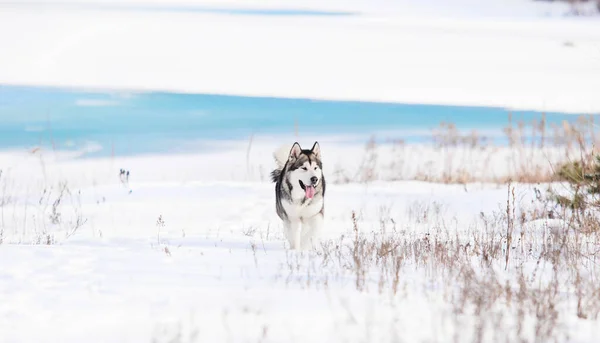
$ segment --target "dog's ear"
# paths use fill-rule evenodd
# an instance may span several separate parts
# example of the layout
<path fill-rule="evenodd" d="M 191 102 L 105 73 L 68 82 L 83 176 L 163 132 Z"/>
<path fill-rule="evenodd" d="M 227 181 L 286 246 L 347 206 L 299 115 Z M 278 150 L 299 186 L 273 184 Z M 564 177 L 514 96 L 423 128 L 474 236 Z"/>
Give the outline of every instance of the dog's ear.
<path fill-rule="evenodd" d="M 321 151 L 320 146 L 318 142 L 315 142 L 311 150 L 317 157 L 319 159 L 321 159 Z"/>
<path fill-rule="evenodd" d="M 289 156 L 288 158 L 291 160 L 296 159 L 299 157 L 302 151 L 301 147 L 298 142 L 295 142 L 290 151 Z"/>

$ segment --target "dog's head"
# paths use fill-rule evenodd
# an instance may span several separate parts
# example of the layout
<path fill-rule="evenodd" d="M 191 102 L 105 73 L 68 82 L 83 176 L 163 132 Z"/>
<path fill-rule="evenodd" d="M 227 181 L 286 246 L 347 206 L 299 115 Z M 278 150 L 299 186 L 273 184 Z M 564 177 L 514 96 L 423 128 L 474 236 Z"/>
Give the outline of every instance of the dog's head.
<path fill-rule="evenodd" d="M 299 186 L 304 192 L 305 197 L 309 199 L 313 198 L 316 192 L 316 188 L 319 187 L 323 177 L 322 170 L 321 153 L 319 144 L 316 141 L 310 150 L 302 149 L 297 141 L 292 147 L 289 154 L 287 164 L 288 166 L 289 180 L 292 184 L 295 187 Z"/>

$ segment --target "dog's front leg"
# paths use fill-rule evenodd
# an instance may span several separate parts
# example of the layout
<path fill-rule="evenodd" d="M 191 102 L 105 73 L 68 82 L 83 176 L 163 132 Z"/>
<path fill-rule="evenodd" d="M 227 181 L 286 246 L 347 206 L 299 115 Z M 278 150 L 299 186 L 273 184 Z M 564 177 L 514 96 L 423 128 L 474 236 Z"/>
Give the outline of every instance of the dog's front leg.
<path fill-rule="evenodd" d="M 301 240 L 300 221 L 296 220 L 284 220 L 284 227 L 285 235 L 291 247 L 289 248 L 299 250 L 300 248 Z"/>
<path fill-rule="evenodd" d="M 309 249 L 314 248 L 319 241 L 320 236 L 323 223 L 323 213 L 317 213 L 316 215 L 310 218 L 304 220 L 304 224 L 302 230 L 302 234 L 301 243 L 302 249 Z"/>

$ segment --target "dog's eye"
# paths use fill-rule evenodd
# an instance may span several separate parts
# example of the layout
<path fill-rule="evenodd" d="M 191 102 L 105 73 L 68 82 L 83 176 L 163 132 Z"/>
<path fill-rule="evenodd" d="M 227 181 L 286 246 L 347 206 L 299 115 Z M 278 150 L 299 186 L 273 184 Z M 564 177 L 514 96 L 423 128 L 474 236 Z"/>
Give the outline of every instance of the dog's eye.
<path fill-rule="evenodd" d="M 307 171 L 307 167 L 302 167 L 303 170 Z"/>
<path fill-rule="evenodd" d="M 314 170 L 317 170 L 318 167 L 314 167 Z"/>

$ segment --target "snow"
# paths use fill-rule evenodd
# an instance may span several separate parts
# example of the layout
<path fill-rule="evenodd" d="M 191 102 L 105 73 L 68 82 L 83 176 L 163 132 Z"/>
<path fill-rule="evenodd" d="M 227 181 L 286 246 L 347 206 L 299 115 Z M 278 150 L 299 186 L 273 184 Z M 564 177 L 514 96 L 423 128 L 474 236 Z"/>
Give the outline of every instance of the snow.
<path fill-rule="evenodd" d="M 476 105 L 577 113 L 598 113 L 600 102 L 595 90 L 600 88 L 600 37 L 599 22 L 592 18 L 577 18 L 560 16 L 566 11 L 565 4 L 542 4 L 516 0 L 492 6 L 462 0 L 454 6 L 447 2 L 432 1 L 425 3 L 407 1 L 370 3 L 362 1 L 350 2 L 345 8 L 361 15 L 343 16 L 313 16 L 225 15 L 188 11 L 136 11 L 134 2 L 129 3 L 135 10 L 118 10 L 117 4 L 101 10 L 78 3 L 80 7 L 30 5 L 13 3 L 1 4 L 0 19 L 0 84 L 47 85 L 109 89 L 149 90 L 343 100 L 379 101 L 451 105 Z M 306 8 L 316 10 L 341 10 L 343 1 L 324 5 L 319 2 L 232 2 L 220 6 L 235 8 Z M 189 6 L 211 6 L 206 2 L 184 2 Z M 166 6 L 164 2 L 153 2 L 154 6 Z M 176 4 L 168 4 L 168 8 L 177 8 Z"/>
<path fill-rule="evenodd" d="M 37 185 L 44 187 L 48 180 L 68 180 L 71 186 L 76 188 L 115 182 L 115 172 L 122 168 L 131 171 L 137 183 L 151 183 L 244 182 L 268 182 L 270 172 L 275 166 L 273 153 L 290 142 L 299 141 L 302 146 L 310 147 L 317 141 L 328 148 L 324 151 L 324 158 L 330 180 L 340 183 L 359 183 L 364 181 L 385 180 L 443 180 L 445 176 L 463 175 L 466 182 L 473 181 L 495 183 L 520 173 L 530 173 L 534 175 L 549 175 L 564 162 L 579 158 L 579 151 L 574 148 L 570 152 L 563 146 L 548 146 L 543 148 L 527 146 L 513 149 L 506 146 L 484 146 L 472 148 L 467 146 L 437 147 L 427 144 L 377 144 L 370 150 L 366 144 L 346 143 L 347 136 L 334 137 L 309 135 L 272 137 L 254 136 L 251 141 L 203 141 L 204 146 L 212 146 L 212 151 L 201 153 L 162 154 L 85 158 L 87 152 L 103 148 L 93 143 L 79 150 L 67 151 L 54 151 L 41 148 L 28 151 L 9 151 L 0 153 L 0 165 L 5 165 L 4 174 L 17 177 L 15 188 Z M 370 178 L 364 172 L 373 169 L 373 174 Z"/>
<path fill-rule="evenodd" d="M 89 222 L 85 230 L 60 245 L 51 246 L 3 245 L 0 254 L 2 277 L 0 338 L 4 342 L 33 342 L 50 338 L 54 341 L 150 341 L 156 326 L 166 325 L 180 320 L 198 330 L 199 340 L 220 340 L 230 335 L 234 341 L 251 341 L 261 336 L 263 326 L 268 327 L 268 337 L 275 340 L 328 341 L 335 340 L 333 327 L 344 324 L 344 314 L 339 303 L 348 298 L 353 313 L 361 318 L 365 306 L 385 307 L 369 297 L 342 289 L 333 293 L 317 290 L 304 290 L 294 285 L 288 287 L 284 282 L 287 272 L 280 269 L 287 263 L 280 227 L 273 214 L 272 187 L 266 184 L 239 184 L 223 183 L 184 185 L 135 185 L 131 196 L 119 186 L 101 187 L 83 190 L 84 195 L 96 194 L 83 202 Z M 332 187 L 328 210 L 330 221 L 341 227 L 347 220 L 349 208 L 401 200 L 406 201 L 407 195 L 389 194 L 382 197 L 375 190 L 366 195 L 363 186 Z M 155 223 L 158 215 L 162 215 L 166 224 L 159 234 Z M 243 236 L 244 230 L 254 227 L 259 231 L 251 238 Z M 257 241 L 256 266 L 250 245 L 250 241 Z M 169 248 L 170 256 L 157 248 L 159 242 Z M 99 197 L 106 198 L 106 203 L 94 204 Z M 359 317 L 358 330 L 366 323 Z"/>
<path fill-rule="evenodd" d="M 70 342 L 93 342 L 170 341 L 193 342 L 229 340 L 235 342 L 273 341 L 350 342 L 375 341 L 444 341 L 455 334 L 467 341 L 476 325 L 469 315 L 457 322 L 445 294 L 452 288 L 433 288 L 429 269 L 408 265 L 403 269 L 400 296 L 377 292 L 377 281 L 369 282 L 369 292 L 355 289 L 353 276 L 335 267 L 322 265 L 321 257 L 310 253 L 300 254 L 288 250 L 274 207 L 273 184 L 246 175 L 246 147 L 235 146 L 218 154 L 134 156 L 109 159 L 75 159 L 50 151 L 3 153 L 0 157 L 4 171 L 0 180 L 2 199 L 11 198 L 2 208 L 3 242 L 0 247 L 0 342 L 36 342 L 43 340 Z M 327 190 L 324 240 L 336 242 L 343 235 L 352 236 L 352 211 L 358 214 L 362 233 L 378 232 L 383 222 L 396 224 L 403 237 L 419 237 L 441 231 L 443 235 L 472 235 L 483 228 L 473 226 L 481 215 L 505 212 L 507 189 L 505 185 L 481 184 L 447 185 L 413 181 L 378 181 L 367 183 L 329 183 Z M 597 322 L 578 319 L 565 300 L 561 324 L 569 323 L 564 331 L 580 342 L 591 342 L 599 334 Z M 560 227 L 560 221 L 540 219 L 518 228 L 534 243 L 543 247 L 548 227 Z M 264 168 L 274 167 L 271 153 L 279 144 L 256 141 L 249 163 L 265 163 Z M 49 219 L 60 181 L 67 183 L 71 193 L 63 198 L 60 211 L 63 224 L 51 224 Z M 516 185 L 517 208 L 528 208 L 534 198 L 533 188 L 544 189 L 546 185 Z M 333 177 L 327 159 L 339 157 L 340 146 L 322 144 L 327 179 Z M 131 171 L 129 184 L 122 184 L 117 176 L 120 168 Z M 79 214 L 88 221 L 73 233 L 69 230 Z M 493 332 L 512 332 L 511 316 L 507 314 L 505 324 Z M 346 147 L 345 156 L 360 156 L 362 146 Z M 51 236 L 52 245 L 42 244 Z M 525 324 L 525 332 L 534 327 Z M 228 176 L 227 170 L 238 172 Z"/>

